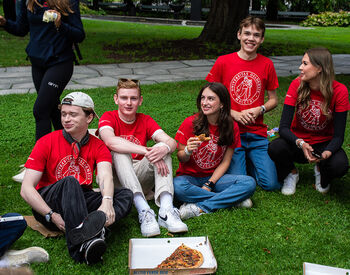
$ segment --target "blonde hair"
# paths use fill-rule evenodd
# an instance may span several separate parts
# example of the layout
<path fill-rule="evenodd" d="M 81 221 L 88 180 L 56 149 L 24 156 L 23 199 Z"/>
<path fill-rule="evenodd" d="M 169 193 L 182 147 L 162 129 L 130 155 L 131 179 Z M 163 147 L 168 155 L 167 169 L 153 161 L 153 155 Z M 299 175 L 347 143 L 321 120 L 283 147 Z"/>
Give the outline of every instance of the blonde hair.
<path fill-rule="evenodd" d="M 53 9 L 61 13 L 62 15 L 67 16 L 68 16 L 68 13 L 74 13 L 74 12 L 71 8 L 70 0 L 47 0 L 47 5 L 48 3 L 49 8 Z M 42 3 L 41 5 L 37 0 L 29 0 L 28 3 L 27 7 L 29 11 L 34 12 L 34 4 L 39 5 L 37 6 L 43 7 Z"/>
<path fill-rule="evenodd" d="M 139 82 L 139 80 L 133 79 L 128 79 L 122 78 L 118 80 L 118 83 L 116 89 L 116 93 L 118 96 L 118 91 L 123 88 L 126 89 L 132 89 L 136 88 L 139 92 L 139 96 L 141 96 L 141 88 Z"/>
<path fill-rule="evenodd" d="M 322 113 L 328 118 L 330 117 L 329 109 L 331 102 L 333 94 L 333 82 L 335 78 L 334 71 L 332 56 L 328 49 L 320 47 L 321 48 L 314 48 L 310 49 L 305 52 L 308 56 L 312 65 L 321 68 L 320 77 L 320 92 L 324 98 L 324 102 L 322 102 L 321 109 Z M 298 88 L 298 93 L 297 104 L 301 106 L 304 109 L 308 107 L 310 103 L 311 98 L 310 96 L 311 90 L 308 82 L 302 81 L 301 82 Z"/>

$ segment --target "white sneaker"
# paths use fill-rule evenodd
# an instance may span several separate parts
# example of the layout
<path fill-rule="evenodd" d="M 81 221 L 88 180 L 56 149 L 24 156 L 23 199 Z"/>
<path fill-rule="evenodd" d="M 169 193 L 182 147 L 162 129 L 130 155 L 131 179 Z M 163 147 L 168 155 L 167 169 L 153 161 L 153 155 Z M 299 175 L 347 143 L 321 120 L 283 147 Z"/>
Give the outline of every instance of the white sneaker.
<path fill-rule="evenodd" d="M 295 193 L 296 189 L 296 185 L 299 180 L 299 173 L 297 172 L 296 174 L 290 173 L 288 175 L 284 180 L 284 182 L 283 186 L 281 190 L 281 193 L 285 195 L 291 195 Z"/>
<path fill-rule="evenodd" d="M 3 259 L 6 259 L 10 267 L 11 266 L 19 266 L 36 262 L 38 263 L 41 262 L 48 262 L 49 258 L 49 253 L 48 255 L 47 251 L 42 248 L 38 247 L 31 247 L 21 250 L 12 250 L 8 251 L 4 254 Z"/>
<path fill-rule="evenodd" d="M 161 208 L 158 214 L 158 222 L 159 226 L 161 226 L 165 228 L 170 232 L 174 233 L 187 232 L 188 228 L 186 224 L 181 221 L 180 217 L 180 213 L 178 209 L 176 208 L 164 209 L 164 210 Z"/>
<path fill-rule="evenodd" d="M 17 182 L 22 183 L 23 181 L 26 169 L 24 166 L 23 168 L 21 168 L 18 174 L 12 177 L 13 180 Z"/>
<path fill-rule="evenodd" d="M 321 176 L 319 171 L 318 170 L 317 166 L 316 164 L 314 168 L 315 182 L 315 189 L 319 192 L 323 194 L 326 194 L 330 189 L 330 184 L 326 185 L 328 186 L 324 188 L 321 186 Z"/>
<path fill-rule="evenodd" d="M 243 201 L 238 204 L 237 203 L 237 207 L 242 208 L 250 208 L 254 205 L 253 204 L 250 198 L 247 199 Z"/>
<path fill-rule="evenodd" d="M 196 204 L 192 203 L 187 204 L 185 203 L 180 207 L 180 211 L 179 209 L 181 219 L 184 220 L 194 217 L 199 216 L 203 214 L 205 214 Z"/>
<path fill-rule="evenodd" d="M 160 229 L 158 224 L 155 218 L 155 214 L 153 210 L 151 209 L 146 209 L 148 210 L 144 210 L 140 213 L 139 214 L 139 221 L 141 224 L 141 232 L 144 237 L 150 237 L 155 236 L 160 234 Z"/>

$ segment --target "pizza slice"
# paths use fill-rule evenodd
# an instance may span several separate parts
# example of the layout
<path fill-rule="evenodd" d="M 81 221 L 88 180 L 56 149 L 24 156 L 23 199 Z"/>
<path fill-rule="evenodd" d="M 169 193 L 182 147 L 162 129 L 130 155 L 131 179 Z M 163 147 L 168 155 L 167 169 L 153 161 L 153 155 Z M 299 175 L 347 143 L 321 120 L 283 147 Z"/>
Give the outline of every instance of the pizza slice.
<path fill-rule="evenodd" d="M 203 256 L 201 252 L 197 250 L 191 248 L 183 244 L 181 244 L 175 251 L 160 264 L 156 267 L 159 269 L 178 269 L 193 268 L 197 268 L 201 266 L 203 262 Z"/>
<path fill-rule="evenodd" d="M 208 141 L 212 139 L 210 137 L 206 137 L 205 134 L 201 134 L 197 136 L 194 136 L 199 139 L 201 141 Z"/>

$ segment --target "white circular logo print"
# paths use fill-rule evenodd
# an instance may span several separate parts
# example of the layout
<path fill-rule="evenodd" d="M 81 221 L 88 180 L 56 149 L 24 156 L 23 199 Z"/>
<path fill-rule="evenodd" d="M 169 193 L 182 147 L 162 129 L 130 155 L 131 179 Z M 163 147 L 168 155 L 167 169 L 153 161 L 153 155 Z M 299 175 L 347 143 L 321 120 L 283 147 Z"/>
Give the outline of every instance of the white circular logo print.
<path fill-rule="evenodd" d="M 193 153 L 193 158 L 197 165 L 202 169 L 208 169 L 216 167 L 222 160 L 225 152 L 226 150 L 226 146 L 218 146 L 217 143 L 219 137 L 212 135 L 210 135 L 211 138 L 205 146 L 197 148 L 199 149 Z"/>
<path fill-rule="evenodd" d="M 233 100 L 237 103 L 241 105 L 250 105 L 258 99 L 261 92 L 261 81 L 259 77 L 255 73 L 248 71 L 242 71 L 234 76 L 231 81 L 230 86 L 230 93 Z"/>
<path fill-rule="evenodd" d="M 68 176 L 72 176 L 78 180 L 81 185 L 88 185 L 92 183 L 93 174 L 87 162 L 87 161 L 80 157 L 78 159 L 76 164 L 75 162 L 72 155 L 68 155 L 60 161 L 56 168 L 56 177 L 57 181 L 62 179 L 63 178 Z"/>
<path fill-rule="evenodd" d="M 322 111 L 321 108 L 322 102 L 318 100 L 311 100 L 309 105 L 306 109 L 302 109 L 300 105 L 298 108 L 297 113 L 298 119 L 303 127 L 306 129 L 313 131 L 319 131 L 325 129 L 328 123 L 326 116 L 322 115 Z"/>

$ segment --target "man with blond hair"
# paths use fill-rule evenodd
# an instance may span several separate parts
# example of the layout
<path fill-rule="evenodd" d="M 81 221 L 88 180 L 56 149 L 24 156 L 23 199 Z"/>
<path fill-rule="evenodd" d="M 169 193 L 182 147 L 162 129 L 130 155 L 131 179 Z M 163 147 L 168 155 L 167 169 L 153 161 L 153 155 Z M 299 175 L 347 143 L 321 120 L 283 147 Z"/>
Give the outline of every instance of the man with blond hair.
<path fill-rule="evenodd" d="M 173 186 L 172 163 L 171 154 L 176 148 L 176 143 L 174 139 L 167 135 L 153 119 L 149 116 L 141 113 L 137 113 L 138 108 L 143 102 L 140 85 L 138 80 L 125 79 L 119 79 L 114 97 L 114 102 L 118 106 L 118 110 L 105 112 L 101 117 L 99 121 L 99 134 L 101 138 L 112 152 L 113 162 L 117 177 L 116 179 L 117 183 L 131 190 L 134 195 L 134 203 L 137 210 L 141 227 L 141 232 L 143 236 L 148 237 L 155 236 L 160 234 L 160 226 L 164 227 L 174 233 L 183 232 L 187 232 L 188 228 L 180 219 L 178 209 L 174 208 L 173 203 L 173 198 L 174 190 Z M 155 192 L 154 196 L 156 205 L 160 207 L 157 223 L 154 212 L 147 203 L 146 196 L 151 194 L 154 186 Z M 147 146 L 148 140 L 153 140 L 156 144 L 152 147 Z"/>

